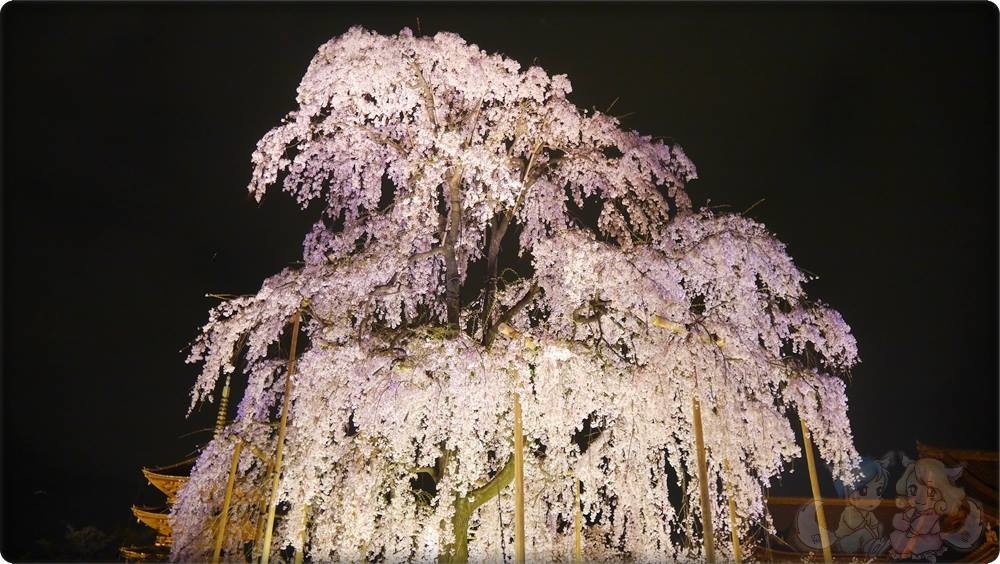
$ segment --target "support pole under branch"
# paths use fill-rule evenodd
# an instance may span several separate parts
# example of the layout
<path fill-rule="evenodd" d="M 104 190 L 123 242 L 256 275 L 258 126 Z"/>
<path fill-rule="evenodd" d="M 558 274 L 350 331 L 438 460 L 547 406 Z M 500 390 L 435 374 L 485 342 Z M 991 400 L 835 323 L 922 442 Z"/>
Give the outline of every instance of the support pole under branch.
<path fill-rule="evenodd" d="M 283 452 L 283 447 L 286 430 L 292 383 L 291 379 L 295 369 L 295 359 L 301 314 L 301 309 L 294 314 L 292 321 L 293 325 L 288 367 L 286 374 L 282 411 L 280 419 L 274 470 L 263 542 L 261 564 L 268 564 L 269 560 L 276 508 L 277 497 L 280 480 Z"/>
<path fill-rule="evenodd" d="M 714 545 L 714 534 L 708 488 L 708 481 L 700 406 L 699 400 L 696 396 L 693 400 L 693 417 L 696 443 L 697 465 L 699 477 L 700 500 L 702 519 L 705 555 L 706 562 L 710 564 L 715 562 Z"/>
<path fill-rule="evenodd" d="M 302 529 L 300 536 L 300 548 L 294 553 L 293 564 L 302 564 L 304 560 L 305 544 L 307 535 L 307 531 L 310 508 L 308 504 L 303 508 Z"/>
<path fill-rule="evenodd" d="M 582 514 L 580 488 L 580 480 L 574 477 L 574 506 L 575 510 L 574 521 L 574 562 L 577 564 L 582 564 L 583 560 L 582 551 Z"/>
<path fill-rule="evenodd" d="M 818 483 L 812 444 L 809 430 L 804 419 L 800 418 L 801 427 L 803 438 L 803 445 L 806 455 L 811 488 L 813 496 L 818 527 L 825 563 L 832 564 L 832 556 L 831 549 L 823 505 Z"/>
<path fill-rule="evenodd" d="M 519 393 L 515 392 L 514 397 L 514 443 L 515 521 L 515 563 L 520 564 L 525 563 L 524 502 L 524 478 L 523 474 L 524 466 L 523 450 L 524 446 L 520 398 Z"/>
<path fill-rule="evenodd" d="M 218 527 L 212 560 L 213 564 L 217 564 L 220 560 L 221 552 L 227 526 L 230 506 L 234 487 L 236 473 L 237 471 L 243 444 L 242 441 L 237 441 L 235 445 L 222 508 L 220 516 L 220 522 Z M 228 379 L 226 386 L 228 392 Z"/>
<path fill-rule="evenodd" d="M 741 564 L 741 547 L 737 523 L 736 508 L 733 489 L 730 479 L 727 483 L 727 491 L 731 537 L 733 548 L 734 564 Z M 731 477 L 728 461 L 724 459 L 723 463 L 724 469 L 724 473 L 727 477 Z"/>

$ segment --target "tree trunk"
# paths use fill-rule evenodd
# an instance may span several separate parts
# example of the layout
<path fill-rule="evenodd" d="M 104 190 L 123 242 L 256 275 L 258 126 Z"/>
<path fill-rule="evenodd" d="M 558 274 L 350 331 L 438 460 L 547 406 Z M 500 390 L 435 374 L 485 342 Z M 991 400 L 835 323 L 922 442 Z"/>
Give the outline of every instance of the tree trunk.
<path fill-rule="evenodd" d="M 514 463 L 512 455 L 505 464 L 503 468 L 484 485 L 471 492 L 464 497 L 458 497 L 455 501 L 455 514 L 452 519 L 454 539 L 452 543 L 446 545 L 438 560 L 442 564 L 464 563 L 468 562 L 468 532 L 469 522 L 474 511 L 487 502 L 493 499 L 506 487 L 510 484 L 514 476 Z"/>
<path fill-rule="evenodd" d="M 452 519 L 454 531 L 454 541 L 449 551 L 445 553 L 449 558 L 448 562 L 459 563 L 463 563 L 468 562 L 468 529 L 472 511 L 469 506 L 468 501 L 464 498 L 457 498 L 455 502 L 455 513 Z"/>
<path fill-rule="evenodd" d="M 460 231 L 462 211 L 462 202 L 461 183 L 462 169 L 459 165 L 453 172 L 447 184 L 449 209 L 447 232 L 444 243 L 444 256 L 446 268 L 446 303 L 449 328 L 459 330 L 461 308 L 460 299 L 460 278 L 458 272 L 458 265 L 456 245 Z"/>
<path fill-rule="evenodd" d="M 495 336 L 495 332 L 489 332 L 493 320 L 492 310 L 494 305 L 497 282 L 498 255 L 504 232 L 500 231 L 500 222 L 493 220 L 486 260 L 486 276 L 484 290 L 484 297 L 480 321 L 482 336 L 482 344 L 489 349 Z"/>

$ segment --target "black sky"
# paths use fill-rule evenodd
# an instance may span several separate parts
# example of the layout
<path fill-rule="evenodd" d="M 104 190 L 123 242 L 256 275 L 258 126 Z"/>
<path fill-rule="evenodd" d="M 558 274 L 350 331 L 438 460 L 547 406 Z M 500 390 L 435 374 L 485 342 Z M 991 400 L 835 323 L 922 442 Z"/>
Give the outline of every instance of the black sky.
<path fill-rule="evenodd" d="M 392 34 L 407 26 L 427 34 L 447 29 L 484 48 L 570 76 L 578 106 L 612 108 L 630 128 L 679 142 L 698 166 L 700 178 L 688 187 L 696 203 L 728 204 L 737 212 L 766 197 L 751 213 L 784 241 L 799 266 L 820 276 L 809 292 L 841 310 L 859 340 L 863 360 L 848 388 L 858 449 L 871 456 L 892 448 L 914 452 L 915 441 L 965 448 L 998 448 L 997 223 L 997 10 L 992 4 L 656 4 L 292 5 L 14 4 L 3 6 L 3 534 L 0 549 L 8 559 L 25 553 L 36 539 L 68 524 L 108 526 L 130 520 L 129 505 L 147 498 L 140 467 L 176 462 L 207 436 L 181 436 L 211 425 L 211 410 L 184 418 L 196 368 L 184 364 L 185 350 L 213 304 L 206 292 L 252 293 L 263 279 L 300 257 L 300 242 L 317 211 L 299 212 L 287 197 L 273 192 L 260 207 L 246 194 L 253 145 L 294 106 L 295 87 L 319 45 L 355 24 Z"/>

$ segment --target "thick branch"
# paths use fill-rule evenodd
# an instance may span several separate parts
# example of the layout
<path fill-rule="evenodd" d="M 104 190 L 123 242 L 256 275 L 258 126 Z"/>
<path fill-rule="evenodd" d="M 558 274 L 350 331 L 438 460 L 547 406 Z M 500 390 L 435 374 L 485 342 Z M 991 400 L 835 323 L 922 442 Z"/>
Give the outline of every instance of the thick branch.
<path fill-rule="evenodd" d="M 469 497 L 471 498 L 470 511 L 473 511 L 488 501 L 495 497 L 505 488 L 510 484 L 514 476 L 514 459 L 512 455 L 501 470 L 488 482 L 479 488 L 469 493 Z"/>
<path fill-rule="evenodd" d="M 495 238 L 502 239 L 513 217 L 522 204 L 526 196 L 527 192 L 533 183 L 530 179 L 529 175 L 539 152 L 542 147 L 542 142 L 538 141 L 530 156 L 529 160 L 523 172 L 522 179 L 522 189 L 517 198 L 513 206 L 509 209 L 504 214 L 499 227 L 494 235 Z"/>
<path fill-rule="evenodd" d="M 456 246 L 460 230 L 462 215 L 462 198 L 461 187 L 462 167 L 458 166 L 454 170 L 447 184 L 449 211 L 446 236 L 443 245 L 443 251 L 446 268 L 446 301 L 449 327 L 458 330 L 460 321 L 460 282 Z"/>
<path fill-rule="evenodd" d="M 540 290 L 540 287 L 535 283 L 529 289 L 521 299 L 517 302 L 502 315 L 485 331 L 483 340 L 484 346 L 489 346 L 495 339 L 500 326 L 507 323 L 533 300 Z"/>
<path fill-rule="evenodd" d="M 486 256 L 486 274 L 484 290 L 484 296 L 479 326 L 481 327 L 483 337 L 482 342 L 485 346 L 489 346 L 490 338 L 487 330 L 491 324 L 492 310 L 494 306 L 497 283 L 497 263 L 501 240 L 496 235 L 499 225 L 499 220 L 495 217 L 491 220 L 489 244 Z"/>
<path fill-rule="evenodd" d="M 540 139 L 536 144 L 523 171 L 522 178 L 522 188 L 513 206 L 505 212 L 499 220 L 493 219 L 491 226 L 491 233 L 488 241 L 485 288 L 483 307 L 480 318 L 480 324 L 483 328 L 483 345 L 488 346 L 495 337 L 496 327 L 500 322 L 495 323 L 491 322 L 492 310 L 494 305 L 496 292 L 497 258 L 500 246 L 513 217 L 522 205 L 532 182 L 529 176 L 538 154 L 543 145 Z M 492 330 L 492 334 L 487 330 L 488 326 Z"/>
<path fill-rule="evenodd" d="M 437 128 L 436 111 L 432 89 L 426 80 L 418 63 L 414 60 L 412 63 L 418 77 L 427 112 L 430 120 L 435 129 Z"/>
<path fill-rule="evenodd" d="M 455 513 L 452 519 L 452 523 L 454 531 L 454 541 L 447 546 L 439 558 L 440 563 L 464 563 L 468 561 L 468 529 L 470 519 L 474 511 L 488 501 L 494 498 L 506 487 L 512 482 L 514 475 L 514 461 L 512 455 L 502 469 L 485 484 L 465 496 L 457 496 L 455 500 Z"/>

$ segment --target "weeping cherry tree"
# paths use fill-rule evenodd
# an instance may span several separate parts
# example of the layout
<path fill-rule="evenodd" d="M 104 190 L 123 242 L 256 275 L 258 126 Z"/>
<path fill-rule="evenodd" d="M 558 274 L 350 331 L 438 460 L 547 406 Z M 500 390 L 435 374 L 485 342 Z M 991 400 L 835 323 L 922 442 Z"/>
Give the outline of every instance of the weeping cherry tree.
<path fill-rule="evenodd" d="M 276 185 L 305 207 L 316 201 L 323 214 L 304 239 L 302 264 L 269 277 L 256 294 L 228 299 L 213 309 L 188 359 L 204 367 L 192 391 L 192 406 L 211 400 L 221 377 L 244 372 L 247 386 L 232 422 L 203 451 L 172 512 L 175 560 L 206 560 L 211 553 L 235 443 L 241 443 L 223 551 L 227 560 L 286 550 L 312 560 L 454 561 L 511 559 L 513 538 L 513 406 L 517 394 L 523 414 L 526 550 L 530 560 L 570 561 L 574 554 L 574 516 L 580 506 L 586 560 L 631 558 L 646 561 L 702 559 L 704 552 L 692 404 L 701 404 L 709 506 L 718 531 L 746 537 L 753 527 L 769 526 L 763 491 L 800 451 L 792 423 L 806 422 L 822 458 L 844 479 L 856 462 L 842 377 L 858 360 L 855 341 L 840 314 L 805 295 L 805 276 L 763 225 L 741 216 L 695 209 L 684 190 L 697 172 L 680 147 L 623 128 L 613 116 L 579 109 L 568 100 L 570 80 L 483 50 L 454 34 L 384 36 L 357 27 L 321 46 L 298 88 L 297 107 L 258 142 L 249 190 L 259 200 Z M 260 542 L 278 438 L 277 421 L 287 392 L 289 404 L 272 545 Z M 286 388 L 291 319 L 302 319 L 294 372 Z M 714 550 L 731 556 L 729 535 L 718 534 Z"/>

